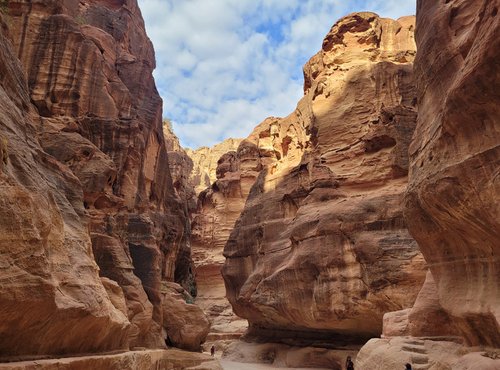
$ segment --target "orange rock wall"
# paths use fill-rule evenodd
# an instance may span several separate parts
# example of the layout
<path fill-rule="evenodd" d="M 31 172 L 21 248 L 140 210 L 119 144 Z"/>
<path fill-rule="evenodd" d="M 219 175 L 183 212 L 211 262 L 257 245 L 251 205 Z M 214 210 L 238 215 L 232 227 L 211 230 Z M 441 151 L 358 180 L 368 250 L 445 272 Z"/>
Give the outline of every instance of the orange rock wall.
<path fill-rule="evenodd" d="M 430 0 L 419 0 L 417 10 L 417 27 L 416 36 L 419 51 L 415 63 L 415 71 L 418 90 L 419 112 L 417 127 L 410 148 L 410 167 L 409 184 L 405 202 L 405 214 L 411 234 L 416 239 L 436 282 L 439 302 L 452 319 L 467 343 L 500 347 L 500 259 L 500 245 L 499 241 L 500 217 L 498 202 L 500 187 L 498 176 L 500 161 L 499 104 L 500 68 L 497 61 L 500 56 L 500 18 L 497 14 L 500 2 L 483 0 L 475 1 L 456 0 L 435 2 Z"/>
<path fill-rule="evenodd" d="M 294 331 L 319 337 L 340 335 L 340 339 L 360 340 L 382 333 L 382 317 L 385 312 L 412 306 L 425 276 L 425 264 L 415 242 L 409 235 L 403 216 L 403 197 L 407 182 L 408 161 L 407 150 L 416 122 L 416 95 L 412 64 L 415 53 L 413 16 L 397 20 L 383 19 L 372 13 L 355 13 L 338 21 L 324 40 L 322 50 L 305 65 L 304 97 L 291 115 L 284 119 L 267 119 L 239 146 L 233 165 L 227 167 L 224 179 L 234 179 L 221 191 L 218 180 L 216 194 L 233 194 L 232 189 L 245 188 L 248 195 L 244 209 L 224 249 L 226 260 L 223 271 L 228 297 L 236 314 L 249 320 L 254 332 L 264 334 L 283 330 L 282 335 L 291 337 Z M 241 176 L 244 167 L 247 175 Z"/>
<path fill-rule="evenodd" d="M 161 120 L 161 102 L 152 75 L 155 64 L 153 47 L 144 30 L 144 24 L 136 0 L 107 1 L 103 0 L 76 1 L 72 0 L 30 1 L 11 1 L 2 30 L 2 83 L 4 87 L 1 133 L 6 155 L 2 165 L 2 181 L 9 190 L 0 194 L 5 204 L 1 211 L 0 262 L 8 271 L 0 271 L 1 289 L 0 351 L 1 355 L 81 353 L 132 347 L 164 347 L 165 318 L 161 288 L 162 281 L 177 281 L 188 289 L 192 281 L 189 251 L 189 221 L 184 199 L 173 186 Z"/>
<path fill-rule="evenodd" d="M 84 205 L 84 195 L 81 183 L 69 168 L 44 151 L 37 139 L 40 118 L 31 105 L 29 90 L 21 66 L 7 36 L 6 18 L 0 14 L 0 147 L 1 151 L 0 178 L 0 357 L 4 356 L 102 351 L 127 348 L 130 323 L 126 316 L 114 305 L 100 279 L 98 267 L 93 257 L 91 240 L 88 230 L 89 223 Z"/>

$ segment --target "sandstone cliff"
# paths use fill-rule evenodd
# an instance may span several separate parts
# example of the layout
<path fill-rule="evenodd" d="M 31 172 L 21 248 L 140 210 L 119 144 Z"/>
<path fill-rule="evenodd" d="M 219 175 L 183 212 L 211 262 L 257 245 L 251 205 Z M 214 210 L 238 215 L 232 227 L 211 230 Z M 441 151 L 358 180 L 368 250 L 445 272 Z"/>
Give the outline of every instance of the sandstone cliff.
<path fill-rule="evenodd" d="M 410 310 L 391 313 L 384 318 L 384 339 L 372 340 L 359 353 L 357 365 L 362 368 L 377 362 L 377 369 L 392 369 L 398 362 L 409 361 L 421 368 L 486 369 L 500 369 L 498 350 L 500 346 L 500 294 L 498 284 L 500 280 L 499 243 L 498 172 L 500 167 L 499 101 L 500 71 L 497 61 L 500 56 L 500 21 L 497 14 L 500 1 L 453 1 L 439 2 L 420 0 L 417 7 L 417 27 L 416 36 L 418 51 L 415 63 L 419 106 L 417 126 L 409 149 L 410 159 L 409 183 L 405 198 L 405 216 L 410 232 L 417 242 L 430 268 L 426 281 L 414 305 Z M 480 353 L 468 353 L 479 349 L 474 347 L 464 348 L 463 344 L 498 348 Z M 407 336 L 431 339 L 425 341 Z"/>
<path fill-rule="evenodd" d="M 0 150 L 1 154 L 0 171 L 0 355 L 45 354 L 64 352 L 79 352 L 102 351 L 127 347 L 130 324 L 126 316 L 110 299 L 99 277 L 99 269 L 93 258 L 91 241 L 88 231 L 88 221 L 83 204 L 84 195 L 81 183 L 69 168 L 55 159 L 44 151 L 37 140 L 37 129 L 40 123 L 37 112 L 31 106 L 29 90 L 19 62 L 6 37 L 6 25 L 1 15 L 0 41 Z"/>
<path fill-rule="evenodd" d="M 304 69 L 304 97 L 290 117 L 265 119 L 239 147 L 237 152 L 226 155 L 220 162 L 220 178 L 210 191 L 220 198 L 240 197 L 240 204 L 248 197 L 243 211 L 224 249 L 226 260 L 223 271 L 228 297 L 236 314 L 249 320 L 253 332 L 265 335 L 269 328 L 275 334 L 291 337 L 294 331 L 314 337 L 341 335 L 340 339 L 360 341 L 364 338 L 381 334 L 383 313 L 412 305 L 425 276 L 425 265 L 415 242 L 408 233 L 403 216 L 403 196 L 407 183 L 408 159 L 407 150 L 416 122 L 416 95 L 412 67 L 415 50 L 413 35 L 414 17 L 405 17 L 398 20 L 383 19 L 372 13 L 350 14 L 336 23 L 324 40 L 322 50 L 309 61 Z"/>
<path fill-rule="evenodd" d="M 415 66 L 418 88 L 419 114 L 417 127 L 410 149 L 410 178 L 405 205 L 405 215 L 411 233 L 418 243 L 435 279 L 440 303 L 453 319 L 459 330 L 469 344 L 484 344 L 500 347 L 500 246 L 498 232 L 500 228 L 500 210 L 498 204 L 500 189 L 498 174 L 500 166 L 500 134 L 498 129 L 500 121 L 500 67 L 497 62 L 500 55 L 500 18 L 497 14 L 500 1 L 456 1 L 438 2 L 420 0 L 417 11 L 418 22 L 417 35 L 419 51 Z"/>
<path fill-rule="evenodd" d="M 190 238 L 191 234 L 191 216 L 196 210 L 197 202 L 195 190 L 190 177 L 193 170 L 193 162 L 186 152 L 181 146 L 179 140 L 173 131 L 169 121 L 163 121 L 163 134 L 165 139 L 168 156 L 169 167 L 172 178 L 174 193 L 180 201 L 184 214 L 183 218 L 186 236 L 177 255 L 176 268 L 174 278 L 178 282 L 193 296 L 197 295 L 196 283 L 194 273 L 194 264 L 191 255 L 191 242 Z"/>
<path fill-rule="evenodd" d="M 195 164 L 190 180 L 197 182 L 199 188 L 203 186 L 204 182 L 199 180 L 210 181 L 210 186 L 199 193 L 196 212 L 192 216 L 192 235 L 191 239 L 193 260 L 195 265 L 195 272 L 198 290 L 196 301 L 208 314 L 212 323 L 212 338 L 218 337 L 214 333 L 234 334 L 238 337 L 247 327 L 247 322 L 235 316 L 229 303 L 226 298 L 225 286 L 221 273 L 221 269 L 224 263 L 223 250 L 236 221 L 242 212 L 250 187 L 242 187 L 241 178 L 242 174 L 240 166 L 234 167 L 237 160 L 237 149 L 241 139 L 229 139 L 211 148 L 204 147 L 194 151 L 186 150 Z"/>
<path fill-rule="evenodd" d="M 0 231 L 1 298 L 0 351 L 1 355 L 80 353 L 141 346 L 164 347 L 164 335 L 169 323 L 165 310 L 162 281 L 177 281 L 189 289 L 192 275 L 189 265 L 189 220 L 184 201 L 173 186 L 161 120 L 161 102 L 152 75 L 155 65 L 153 48 L 147 36 L 136 0 L 48 1 L 20 1 L 10 0 L 7 23 L 3 23 L 1 44 L 2 122 L 2 179 Z M 6 31 L 10 36 L 13 46 L 5 39 Z"/>
<path fill-rule="evenodd" d="M 212 147 L 201 147 L 195 150 L 190 149 L 186 149 L 186 152 L 193 162 L 193 169 L 190 176 L 192 184 L 195 188 L 196 194 L 200 193 L 210 186 L 217 179 L 216 172 L 218 162 L 221 156 L 227 152 L 236 150 L 242 140 L 238 139 L 229 138 L 220 143 L 215 145 Z"/>

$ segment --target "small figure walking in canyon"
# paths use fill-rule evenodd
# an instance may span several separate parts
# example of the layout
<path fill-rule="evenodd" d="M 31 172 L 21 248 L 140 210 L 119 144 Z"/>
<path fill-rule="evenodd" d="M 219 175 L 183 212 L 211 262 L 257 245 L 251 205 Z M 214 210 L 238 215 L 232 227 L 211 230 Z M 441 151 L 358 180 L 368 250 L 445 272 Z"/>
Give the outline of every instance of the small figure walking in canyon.
<path fill-rule="evenodd" d="M 346 360 L 346 370 L 354 370 L 354 365 L 351 359 L 351 356 L 348 356 Z"/>
<path fill-rule="evenodd" d="M 405 370 L 412 370 L 412 368 L 411 364 L 407 363 L 405 365 Z"/>
<path fill-rule="evenodd" d="M 214 358 L 215 352 L 215 347 L 216 346 L 212 345 L 210 350 L 212 358 L 213 356 Z"/>

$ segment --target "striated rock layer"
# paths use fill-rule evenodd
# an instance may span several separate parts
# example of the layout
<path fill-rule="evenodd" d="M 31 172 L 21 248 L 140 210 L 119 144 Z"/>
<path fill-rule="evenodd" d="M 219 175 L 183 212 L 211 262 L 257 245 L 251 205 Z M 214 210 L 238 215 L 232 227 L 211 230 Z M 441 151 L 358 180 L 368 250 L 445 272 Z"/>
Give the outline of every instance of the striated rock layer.
<path fill-rule="evenodd" d="M 48 1 L 11 1 L 8 5 L 8 22 L 3 23 L 1 46 L 3 94 L 0 98 L 2 106 L 2 151 L 1 180 L 6 190 L 0 193 L 0 267 L 1 290 L 0 305 L 0 354 L 9 356 L 92 352 L 129 347 L 164 347 L 166 324 L 161 288 L 162 282 L 174 280 L 191 289 L 192 275 L 189 262 L 189 221 L 184 200 L 173 186 L 161 120 L 161 102 L 152 75 L 155 65 L 153 48 L 145 32 L 142 18 L 136 0 L 109 1 L 103 0 L 81 1 L 58 0 Z M 5 38 L 4 32 L 9 32 L 13 48 Z"/>
<path fill-rule="evenodd" d="M 415 67 L 418 84 L 419 116 L 416 130 L 410 148 L 410 179 L 405 201 L 405 214 L 411 234 L 416 239 L 436 282 L 439 302 L 468 344 L 500 347 L 500 246 L 498 232 L 500 228 L 500 213 L 498 205 L 500 190 L 499 174 L 500 164 L 500 90 L 500 67 L 497 62 L 500 55 L 500 18 L 497 14 L 500 1 L 453 1 L 439 2 L 420 0 L 417 11 L 417 42 L 419 46 Z"/>
<path fill-rule="evenodd" d="M 403 216 L 403 194 L 407 184 L 408 159 L 407 150 L 416 122 L 416 96 L 412 67 L 415 50 L 413 35 L 414 17 L 405 17 L 398 20 L 383 19 L 372 13 L 356 13 L 343 18 L 336 23 L 324 40 L 322 50 L 304 66 L 304 97 L 291 115 L 283 119 L 269 118 L 259 125 L 234 153 L 222 160 L 221 177 L 227 180 L 221 188 L 219 180 L 211 190 L 223 196 L 248 196 L 244 209 L 224 249 L 226 260 L 223 271 L 228 297 L 236 314 L 249 320 L 253 332 L 289 337 L 298 332 L 309 337 L 338 336 L 340 340 L 361 340 L 381 333 L 383 313 L 411 306 L 424 279 L 425 264 L 415 242 L 408 233 Z"/>
<path fill-rule="evenodd" d="M 245 201 L 257 173 L 247 172 L 244 166 L 239 164 L 241 152 L 237 145 L 241 140 L 229 139 L 211 148 L 201 148 L 196 151 L 186 151 L 196 165 L 190 181 L 199 181 L 198 173 L 205 173 L 208 179 L 213 172 L 216 176 L 211 185 L 199 194 L 197 210 L 192 216 L 192 255 L 195 266 L 195 270 L 198 292 L 196 301 L 207 313 L 212 323 L 212 333 L 231 333 L 239 336 L 248 326 L 246 320 L 242 320 L 235 316 L 227 299 L 224 282 L 221 271 L 224 261 L 223 250 L 236 221 L 244 208 Z M 241 179 L 249 175 L 249 186 L 245 186 Z M 241 148 L 245 147 L 243 143 Z"/>
<path fill-rule="evenodd" d="M 193 168 L 193 162 L 186 152 L 181 146 L 179 140 L 173 132 L 170 121 L 164 121 L 163 126 L 163 134 L 165 139 L 168 155 L 169 168 L 171 173 L 174 193 L 181 202 L 181 206 L 184 212 L 185 218 L 183 218 L 185 230 L 185 236 L 191 236 L 191 216 L 196 210 L 197 202 L 195 190 L 190 178 Z M 197 291 L 194 273 L 194 264 L 191 255 L 191 241 L 189 237 L 185 237 L 177 256 L 177 260 L 175 266 L 175 273 L 174 277 L 176 281 L 180 282 L 190 295 L 196 296 Z"/>
<path fill-rule="evenodd" d="M 219 160 L 222 155 L 230 151 L 233 151 L 237 149 L 242 139 L 237 139 L 229 138 L 220 143 L 215 145 L 212 147 L 201 147 L 195 150 L 190 149 L 186 149 L 186 152 L 193 162 L 193 169 L 190 175 L 191 180 L 195 189 L 197 195 L 210 186 L 217 179 L 216 172 Z"/>
<path fill-rule="evenodd" d="M 85 352 L 109 350 L 127 347 L 130 324 L 127 318 L 108 296 L 99 276 L 99 269 L 93 258 L 91 241 L 88 231 L 88 222 L 83 204 L 84 195 L 81 183 L 69 168 L 55 159 L 44 151 L 37 140 L 37 128 L 40 123 L 37 112 L 31 105 L 29 91 L 22 69 L 6 36 L 4 19 L 0 13 L 0 146 L 1 157 L 0 164 L 0 357 L 21 354 L 40 354 L 77 351 Z"/>
<path fill-rule="evenodd" d="M 86 370 L 90 369 L 95 370 L 156 370 L 160 369 L 177 370 L 223 370 L 218 361 L 205 354 L 193 353 L 189 353 L 178 350 L 142 350 L 115 354 L 107 354 L 56 359 L 45 359 L 34 361 L 26 361 L 0 364 L 0 370 Z"/>

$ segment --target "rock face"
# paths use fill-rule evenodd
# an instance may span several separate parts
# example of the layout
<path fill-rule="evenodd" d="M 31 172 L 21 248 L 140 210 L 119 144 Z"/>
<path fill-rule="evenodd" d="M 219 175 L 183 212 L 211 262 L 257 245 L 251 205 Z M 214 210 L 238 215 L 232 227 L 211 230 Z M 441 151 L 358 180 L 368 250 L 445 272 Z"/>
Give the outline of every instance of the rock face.
<path fill-rule="evenodd" d="M 192 217 L 192 233 L 191 242 L 198 292 L 196 303 L 200 305 L 209 316 L 212 323 L 212 333 L 226 333 L 241 334 L 248 326 L 246 320 L 242 320 L 235 316 L 229 303 L 226 298 L 226 292 L 221 270 L 224 263 L 223 250 L 235 223 L 242 211 L 251 186 L 258 172 L 252 171 L 248 172 L 240 163 L 240 155 L 246 146 L 242 143 L 237 151 L 231 149 L 241 140 L 230 139 L 212 148 L 202 148 L 194 152 L 187 151 L 196 165 L 190 181 L 199 181 L 199 173 L 204 173 L 208 179 L 213 172 L 216 177 L 211 186 L 199 193 L 197 210 Z M 242 179 L 249 176 L 250 186 L 243 186 Z M 216 169 L 212 166 L 217 163 Z M 219 154 L 220 158 L 214 159 Z"/>
<path fill-rule="evenodd" d="M 415 302 L 412 308 L 388 313 L 384 314 L 383 327 L 383 337 L 411 336 L 416 337 L 457 337 L 459 334 L 456 327 L 450 317 L 444 310 L 439 302 L 435 282 L 431 273 L 428 270 L 425 282 L 419 293 Z"/>
<path fill-rule="evenodd" d="M 223 370 L 218 361 L 206 354 L 194 353 L 188 353 L 184 351 L 176 350 L 141 350 L 108 355 L 100 355 L 31 361 L 27 361 L 3 364 L 0 363 L 0 370 L 72 370 L 87 369 L 98 370 L 155 370 L 159 369 L 192 370 Z"/>
<path fill-rule="evenodd" d="M 4 18 L 0 15 L 0 139 L 1 150 L 0 181 L 0 355 L 47 354 L 65 352 L 86 352 L 124 348 L 128 345 L 129 319 L 112 303 L 99 277 L 99 269 L 93 258 L 87 219 L 83 205 L 84 196 L 81 183 L 68 167 L 60 163 L 44 151 L 37 140 L 37 128 L 40 123 L 36 111 L 31 107 L 29 91 L 19 62 L 6 36 L 6 26 Z"/>
<path fill-rule="evenodd" d="M 202 147 L 195 150 L 190 149 L 186 149 L 186 152 L 193 162 L 193 169 L 190 176 L 194 187 L 197 195 L 209 187 L 217 178 L 216 171 L 220 157 L 224 154 L 231 151 L 235 151 L 238 147 L 242 139 L 236 139 L 230 138 L 212 147 Z"/>
<path fill-rule="evenodd" d="M 418 124 L 410 148 L 410 177 L 405 202 L 405 214 L 410 232 L 417 241 L 435 279 L 439 302 L 451 318 L 468 344 L 500 347 L 500 246 L 498 234 L 500 227 L 500 214 L 498 204 L 500 185 L 498 174 L 500 162 L 499 102 L 500 68 L 497 61 L 500 56 L 500 17 L 497 13 L 500 1 L 443 1 L 419 0 L 417 12 L 417 42 L 419 49 L 415 63 L 419 108 Z"/>
<path fill-rule="evenodd" d="M 202 309 L 195 305 L 193 297 L 178 284 L 164 282 L 162 287 L 164 319 L 164 324 L 170 343 L 176 347 L 188 350 L 195 351 L 199 350 L 201 345 L 205 340 L 210 329 L 210 324 Z"/>
<path fill-rule="evenodd" d="M 196 194 L 190 176 L 193 169 L 193 162 L 181 146 L 177 137 L 172 130 L 171 124 L 168 120 L 163 123 L 163 132 L 166 144 L 168 155 L 169 166 L 172 178 L 174 192 L 177 198 L 180 199 L 184 215 L 185 228 L 184 237 L 176 259 L 174 280 L 178 282 L 194 297 L 197 293 L 194 271 L 194 264 L 191 255 L 191 243 L 190 239 L 191 233 L 191 225 L 190 220 L 191 216 L 196 210 L 197 203 Z"/>
<path fill-rule="evenodd" d="M 8 5 L 8 22 L 2 22 L 0 53 L 2 94 L 0 98 L 2 119 L 0 129 L 1 142 L 0 243 L 0 354 L 9 356 L 93 352 L 137 346 L 164 347 L 163 329 L 164 319 L 162 281 L 176 281 L 189 288 L 192 277 L 189 261 L 189 221 L 185 203 L 172 182 L 161 120 L 161 102 L 151 73 L 155 66 L 153 47 L 147 37 L 136 0 L 107 1 L 103 0 L 81 1 L 62 0 L 44 1 L 11 1 Z M 8 31 L 13 47 L 4 37 Z"/>
<path fill-rule="evenodd" d="M 249 320 L 252 330 L 256 333 L 292 336 L 294 331 L 311 337 L 338 336 L 342 339 L 361 340 L 381 333 L 383 313 L 412 306 L 425 275 L 425 264 L 415 242 L 408 233 L 403 216 L 403 196 L 407 183 L 408 158 L 407 150 L 416 121 L 416 97 L 412 68 L 415 46 L 413 37 L 414 17 L 405 17 L 398 20 L 383 19 L 372 13 L 350 14 L 336 23 L 324 40 L 322 50 L 305 65 L 304 97 L 291 115 L 283 119 L 270 118 L 259 125 L 221 170 L 225 178 L 234 180 L 221 190 L 217 182 L 217 192 L 249 194 L 244 209 L 224 249 L 226 260 L 223 271 L 228 297 L 236 314 Z"/>

